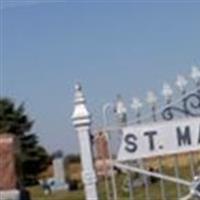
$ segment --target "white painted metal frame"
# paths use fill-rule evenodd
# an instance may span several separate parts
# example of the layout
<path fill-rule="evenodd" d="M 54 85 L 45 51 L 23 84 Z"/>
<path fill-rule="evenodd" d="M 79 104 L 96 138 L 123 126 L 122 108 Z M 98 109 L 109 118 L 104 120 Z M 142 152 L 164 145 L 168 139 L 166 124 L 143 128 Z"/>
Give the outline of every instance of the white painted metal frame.
<path fill-rule="evenodd" d="M 85 189 L 86 200 L 99 200 L 98 195 L 96 183 L 97 181 L 93 163 L 90 136 L 91 121 L 90 114 L 87 109 L 85 103 L 85 99 L 83 95 L 82 90 L 80 85 L 76 85 L 75 92 L 75 106 L 74 111 L 72 116 L 73 124 L 77 131 L 80 144 L 81 157 L 82 165 L 82 177 Z M 159 172 L 152 172 L 147 170 L 143 167 L 130 166 L 126 164 L 114 161 L 110 156 L 113 168 L 115 166 L 128 172 L 132 171 L 146 176 L 152 176 L 157 178 L 161 180 L 160 184 L 161 194 L 161 199 L 166 200 L 165 186 L 163 180 L 172 182 L 177 184 L 177 199 L 187 200 L 192 197 L 196 197 L 200 198 L 200 178 L 196 176 L 192 182 L 187 181 L 180 178 L 177 155 L 174 155 L 175 173 L 175 177 L 170 176 L 166 175 L 162 172 L 162 161 L 159 157 Z M 158 121 L 156 115 L 160 113 L 171 105 L 177 104 L 187 97 L 186 89 L 187 81 L 184 77 L 179 75 L 176 82 L 177 87 L 180 89 L 182 96 L 177 101 L 171 102 L 171 97 L 173 93 L 169 85 L 165 83 L 163 94 L 165 96 L 167 105 L 161 109 L 157 109 L 156 102 L 157 98 L 153 92 L 148 92 L 148 102 L 152 109 L 152 114 L 149 116 L 148 114 L 146 118 L 153 117 L 154 122 Z M 197 87 L 191 94 L 196 91 L 200 94 L 200 72 L 198 68 L 193 68 L 191 76 L 194 80 Z M 188 187 L 190 192 L 187 196 L 183 197 L 180 190 L 180 184 Z M 135 99 L 135 103 L 133 107 L 137 112 L 137 117 L 141 117 L 139 111 L 142 105 L 142 103 Z M 192 154 L 189 154 L 190 166 L 191 175 L 195 176 L 195 171 L 193 163 L 193 159 Z M 115 126 L 113 127 L 105 127 L 102 129 L 106 132 L 109 131 L 118 130 L 122 127 Z M 130 122 L 131 124 L 140 123 L 142 119 L 137 119 L 136 121 Z M 129 195 L 129 200 L 133 199 L 133 195 Z M 114 183 L 115 179 L 113 179 L 112 183 L 115 188 L 116 184 Z M 150 200 L 149 199 L 148 194 L 148 189 L 147 191 L 146 199 Z M 117 195 L 114 195 L 114 200 L 117 200 Z M 118 114 L 126 114 L 126 112 L 123 108 L 123 113 Z M 132 189 L 130 188 L 130 194 Z M 112 189 L 115 191 L 116 188 Z M 177 110 L 182 110 L 178 108 Z M 126 126 L 129 124 L 127 122 Z"/>

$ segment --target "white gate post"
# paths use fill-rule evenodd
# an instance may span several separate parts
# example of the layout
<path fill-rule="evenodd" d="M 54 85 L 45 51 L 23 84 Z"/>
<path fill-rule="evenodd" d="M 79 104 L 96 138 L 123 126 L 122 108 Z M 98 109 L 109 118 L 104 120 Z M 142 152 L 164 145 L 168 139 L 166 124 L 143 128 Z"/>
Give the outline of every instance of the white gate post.
<path fill-rule="evenodd" d="M 86 107 L 86 102 L 81 87 L 78 83 L 75 87 L 75 98 L 74 102 L 75 104 L 74 111 L 72 116 L 73 124 L 78 134 L 78 136 L 80 147 L 81 160 L 82 168 L 82 178 L 84 185 L 85 192 L 86 198 L 88 200 L 98 200 L 97 190 L 96 183 L 96 176 L 93 164 L 92 153 L 90 134 L 91 128 L 91 117 Z"/>

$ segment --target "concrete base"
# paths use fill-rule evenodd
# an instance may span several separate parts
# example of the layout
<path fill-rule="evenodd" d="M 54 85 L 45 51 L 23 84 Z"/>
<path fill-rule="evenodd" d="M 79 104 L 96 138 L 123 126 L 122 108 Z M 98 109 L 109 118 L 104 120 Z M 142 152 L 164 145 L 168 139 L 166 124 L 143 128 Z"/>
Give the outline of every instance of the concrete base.
<path fill-rule="evenodd" d="M 8 191 L 3 190 L 5 191 L 0 191 L 0 200 L 20 200 L 20 191 L 18 190 L 6 190 Z"/>
<path fill-rule="evenodd" d="M 66 184 L 64 180 L 60 180 L 56 179 L 54 177 L 52 178 L 47 179 L 47 183 L 51 190 L 51 191 L 55 192 L 53 191 L 63 190 L 67 190 L 69 189 L 69 185 L 67 183 Z M 40 184 L 43 188 L 43 181 L 40 181 Z"/>
<path fill-rule="evenodd" d="M 64 190 L 68 190 L 69 188 L 70 187 L 66 184 L 64 183 L 60 183 L 59 182 L 55 183 L 55 184 L 51 186 L 51 190 L 53 191 Z"/>

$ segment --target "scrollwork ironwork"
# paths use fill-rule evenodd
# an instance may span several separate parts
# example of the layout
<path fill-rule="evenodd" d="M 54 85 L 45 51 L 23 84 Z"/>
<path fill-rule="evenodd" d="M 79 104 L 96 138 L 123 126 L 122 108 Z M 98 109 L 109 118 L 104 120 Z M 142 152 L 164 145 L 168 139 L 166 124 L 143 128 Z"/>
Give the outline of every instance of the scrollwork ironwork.
<path fill-rule="evenodd" d="M 198 89 L 198 90 L 183 97 L 180 103 L 180 105 L 176 106 L 170 104 L 163 110 L 161 114 L 163 119 L 166 120 L 170 120 L 174 119 L 175 115 L 179 113 L 179 114 L 183 114 L 184 116 L 199 117 L 200 117 L 200 89 Z"/>

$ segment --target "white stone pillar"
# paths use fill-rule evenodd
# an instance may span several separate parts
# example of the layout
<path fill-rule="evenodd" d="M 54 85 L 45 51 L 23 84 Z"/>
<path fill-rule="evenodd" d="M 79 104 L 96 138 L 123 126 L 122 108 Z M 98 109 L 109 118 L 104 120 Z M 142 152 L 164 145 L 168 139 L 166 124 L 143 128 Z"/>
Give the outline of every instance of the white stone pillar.
<path fill-rule="evenodd" d="M 96 176 L 93 164 L 92 153 L 90 137 L 91 119 L 90 113 L 87 111 L 85 99 L 81 87 L 78 83 L 75 87 L 75 99 L 74 103 L 75 103 L 74 111 L 72 116 L 73 124 L 78 134 L 78 136 L 80 147 L 81 160 L 82 168 L 82 178 L 84 185 L 85 192 L 86 198 L 88 200 L 98 200 L 97 190 L 96 183 Z"/>

